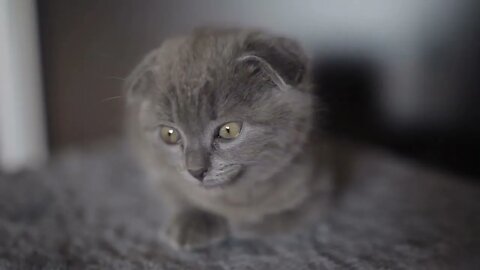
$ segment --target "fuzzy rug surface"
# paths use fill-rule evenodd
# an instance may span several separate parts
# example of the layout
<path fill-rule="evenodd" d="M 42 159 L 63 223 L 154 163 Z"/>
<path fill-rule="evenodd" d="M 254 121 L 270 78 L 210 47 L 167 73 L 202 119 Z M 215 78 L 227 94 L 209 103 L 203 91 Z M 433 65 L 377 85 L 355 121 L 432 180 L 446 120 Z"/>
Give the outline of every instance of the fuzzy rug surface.
<path fill-rule="evenodd" d="M 183 253 L 172 250 L 159 241 L 157 236 L 162 217 L 156 195 L 143 181 L 143 176 L 122 144 L 114 143 L 66 153 L 42 169 L 13 175 L 0 175 L 0 269 L 192 269 L 199 270 L 276 269 L 480 269 L 480 186 L 413 165 L 406 161 L 383 153 L 373 152 L 364 155 L 356 165 L 355 173 L 345 192 L 326 217 L 313 227 L 280 239 L 262 240 L 229 240 L 223 244 L 201 252 Z"/>

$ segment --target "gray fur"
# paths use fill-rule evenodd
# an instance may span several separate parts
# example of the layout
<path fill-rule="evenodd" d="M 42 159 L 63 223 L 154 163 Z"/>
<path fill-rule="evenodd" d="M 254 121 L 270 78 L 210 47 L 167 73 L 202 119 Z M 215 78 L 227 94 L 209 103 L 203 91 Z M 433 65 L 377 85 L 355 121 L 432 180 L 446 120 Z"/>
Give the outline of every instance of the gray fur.
<path fill-rule="evenodd" d="M 206 226 L 201 226 L 184 217 L 225 220 L 213 224 L 228 224 L 231 229 L 250 228 L 252 224 L 264 224 L 271 220 L 282 220 L 281 216 L 286 214 L 291 221 L 292 211 L 303 206 L 324 184 L 311 183 L 312 175 L 316 172 L 319 146 L 310 141 L 315 104 L 310 85 L 307 60 L 302 50 L 294 41 L 257 31 L 239 30 L 217 30 L 201 29 L 188 36 L 168 40 L 159 48 L 150 53 L 134 71 L 127 83 L 129 129 L 141 159 L 162 197 L 169 203 L 173 221 L 167 229 L 167 238 L 181 248 L 194 248 L 208 245 L 211 241 L 195 234 L 212 234 L 217 239 L 226 236 L 227 228 L 218 228 L 225 234 L 219 235 Z M 215 135 L 220 125 L 232 121 L 243 122 L 241 135 L 234 140 L 226 142 L 218 139 Z M 181 133 L 180 145 L 167 145 L 161 140 L 158 132 L 161 125 L 173 126 Z M 191 176 L 187 170 L 196 170 L 205 165 L 208 170 L 202 182 Z M 187 222 L 198 225 L 185 226 Z"/>

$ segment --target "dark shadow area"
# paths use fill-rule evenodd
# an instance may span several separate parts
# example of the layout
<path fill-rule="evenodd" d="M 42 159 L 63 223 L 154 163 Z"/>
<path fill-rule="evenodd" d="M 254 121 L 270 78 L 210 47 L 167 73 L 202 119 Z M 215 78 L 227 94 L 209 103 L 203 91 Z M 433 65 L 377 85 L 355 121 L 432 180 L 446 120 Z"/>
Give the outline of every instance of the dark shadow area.
<path fill-rule="evenodd" d="M 474 119 L 474 115 L 479 113 L 479 106 L 463 107 L 463 123 L 452 125 L 446 124 L 433 128 L 413 126 L 409 128 L 398 129 L 392 128 L 382 120 L 382 113 L 378 108 L 375 103 L 380 84 L 378 65 L 367 59 L 350 59 L 333 57 L 318 60 L 314 68 L 314 76 L 319 98 L 323 101 L 327 108 L 320 124 L 324 126 L 328 132 L 335 136 L 387 148 L 405 157 L 420 161 L 425 164 L 468 177 L 473 181 L 480 177 L 480 130 Z M 472 97 L 474 100 L 465 100 L 465 106 L 475 100 L 479 105 L 480 99 Z"/>

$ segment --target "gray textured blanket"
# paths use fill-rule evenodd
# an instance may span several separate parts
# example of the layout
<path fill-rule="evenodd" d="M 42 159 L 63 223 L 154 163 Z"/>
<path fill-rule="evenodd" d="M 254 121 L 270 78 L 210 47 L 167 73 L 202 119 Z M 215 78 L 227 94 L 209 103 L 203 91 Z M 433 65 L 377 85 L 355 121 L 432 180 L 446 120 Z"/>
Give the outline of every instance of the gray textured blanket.
<path fill-rule="evenodd" d="M 159 241 L 157 235 L 161 217 L 158 198 L 142 181 L 143 176 L 135 166 L 124 147 L 118 143 L 66 154 L 43 169 L 10 176 L 0 175 L 0 269 L 382 269 L 480 269 L 480 187 L 434 172 L 419 168 L 385 154 L 371 152 L 363 156 L 356 166 L 353 180 L 325 218 L 315 226 L 281 239 L 259 240 L 232 240 L 211 249 L 193 253 L 182 253 L 173 251 Z"/>

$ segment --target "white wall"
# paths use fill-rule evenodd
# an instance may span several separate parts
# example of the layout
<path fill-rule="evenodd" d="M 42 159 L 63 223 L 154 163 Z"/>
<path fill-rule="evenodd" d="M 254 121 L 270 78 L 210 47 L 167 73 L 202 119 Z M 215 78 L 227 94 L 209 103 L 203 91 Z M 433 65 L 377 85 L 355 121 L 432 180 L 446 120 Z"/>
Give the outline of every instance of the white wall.
<path fill-rule="evenodd" d="M 0 170 L 12 171 L 41 164 L 47 158 L 47 148 L 45 132 L 45 123 L 41 83 L 38 36 L 35 0 L 0 0 Z"/>

